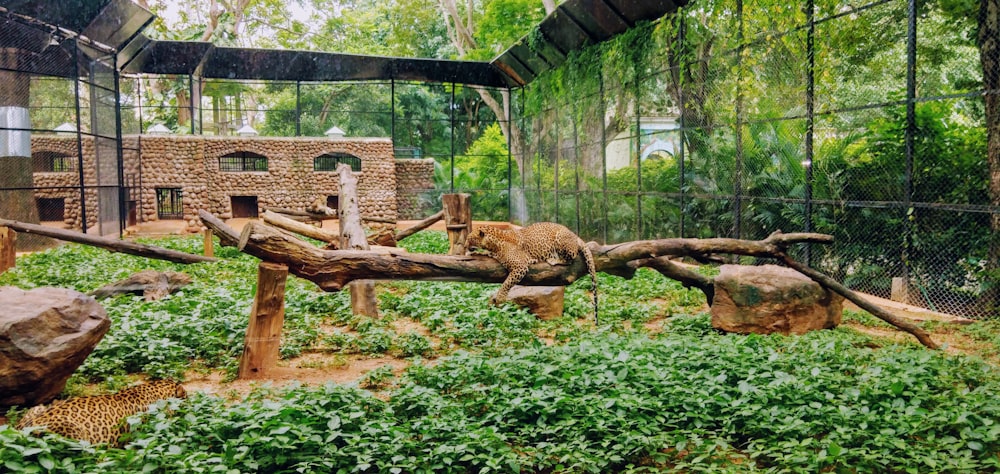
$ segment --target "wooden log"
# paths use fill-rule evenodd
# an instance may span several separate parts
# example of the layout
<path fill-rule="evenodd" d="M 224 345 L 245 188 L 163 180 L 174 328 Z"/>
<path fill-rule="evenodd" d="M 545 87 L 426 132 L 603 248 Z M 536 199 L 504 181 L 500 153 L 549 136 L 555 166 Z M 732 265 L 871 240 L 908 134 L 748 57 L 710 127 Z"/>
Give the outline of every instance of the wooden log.
<path fill-rule="evenodd" d="M 432 225 L 436 222 L 444 217 L 444 209 L 406 229 L 401 230 L 395 234 L 395 240 L 398 242 Z"/>
<path fill-rule="evenodd" d="M 362 220 L 366 222 L 372 222 L 395 225 L 398 222 L 394 219 L 383 218 L 373 217 L 362 217 Z"/>
<path fill-rule="evenodd" d="M 471 229 L 472 220 L 471 215 L 471 200 L 469 194 L 461 193 L 455 194 L 446 194 L 442 195 L 443 216 L 445 223 L 450 245 L 448 255 L 463 255 L 466 250 L 466 241 Z"/>
<path fill-rule="evenodd" d="M 327 251 L 318 249 L 260 223 L 251 222 L 244 229 L 242 251 L 265 260 L 286 263 L 292 273 L 315 283 L 326 291 L 338 291 L 354 280 L 378 278 L 499 283 L 507 277 L 507 271 L 493 258 L 477 255 L 386 254 L 375 252 L 351 250 Z M 798 243 L 831 243 L 833 236 L 811 233 L 784 234 L 777 232 L 762 241 L 752 241 L 733 239 L 667 239 L 638 241 L 604 246 L 588 242 L 598 271 L 630 278 L 639 267 L 650 267 L 682 282 L 706 291 L 714 291 L 714 286 L 705 278 L 692 272 L 680 271 L 665 260 L 683 256 L 702 259 L 720 253 L 781 259 L 788 266 L 811 278 L 822 286 L 836 292 L 876 316 L 913 335 L 925 346 L 932 348 L 938 347 L 923 330 L 874 305 L 829 277 L 789 258 L 783 251 L 787 246 Z M 531 265 L 528 274 L 518 283 L 523 286 L 564 286 L 587 274 L 586 266 L 580 258 L 567 265 L 551 265 L 544 262 Z M 205 225 L 226 225 L 217 219 L 207 219 L 203 218 Z"/>
<path fill-rule="evenodd" d="M 204 255 L 208 257 L 214 257 L 214 246 L 213 231 L 210 229 L 205 229 L 203 233 L 204 234 L 203 245 Z"/>
<path fill-rule="evenodd" d="M 299 222 L 268 210 L 264 212 L 263 217 L 264 222 L 277 227 L 308 237 L 328 243 L 339 243 L 340 235 L 334 232 Z"/>
<path fill-rule="evenodd" d="M 0 275 L 10 268 L 14 268 L 16 263 L 16 231 L 6 226 L 0 226 Z"/>
<path fill-rule="evenodd" d="M 0 219 L 0 226 L 5 226 L 20 232 L 39 235 L 72 242 L 99 247 L 109 251 L 129 254 L 143 257 L 170 261 L 177 263 L 187 264 L 216 261 L 215 258 L 199 255 L 195 255 L 154 246 L 127 241 L 89 235 L 78 232 L 9 220 Z"/>
<path fill-rule="evenodd" d="M 268 374 L 277 364 L 279 354 L 281 331 L 284 319 L 284 296 L 288 270 L 288 266 L 267 262 L 261 262 L 258 267 L 258 275 L 257 290 L 250 314 L 243 353 L 241 357 L 238 372 L 238 379 L 259 379 L 266 378 Z"/>
<path fill-rule="evenodd" d="M 923 345 L 932 349 L 937 349 L 938 345 L 931 339 L 929 334 L 924 330 L 872 303 L 830 277 L 793 259 L 783 252 L 779 252 L 775 255 L 787 265 L 812 279 L 824 287 L 839 294 L 866 311 L 901 330 L 910 333 Z"/>
<path fill-rule="evenodd" d="M 340 193 L 338 216 L 338 220 L 340 228 L 340 248 L 368 251 L 369 247 L 368 241 L 361 223 L 357 189 L 357 179 L 347 164 L 340 164 L 337 168 L 340 179 L 339 183 Z M 374 317 L 378 316 L 374 282 L 370 280 L 358 280 L 350 283 L 352 307 L 353 314 Z"/>
<path fill-rule="evenodd" d="M 495 259 L 480 255 L 387 254 L 378 252 L 353 250 L 322 250 L 259 222 L 250 222 L 244 227 L 243 234 L 230 241 L 235 245 L 242 238 L 245 242 L 242 251 L 264 260 L 287 264 L 291 273 L 314 282 L 326 291 L 338 291 L 351 281 L 361 279 L 395 279 L 461 281 L 501 283 L 508 273 Z M 592 242 L 588 244 L 595 258 L 595 263 L 598 271 L 630 278 L 638 267 L 649 266 L 655 268 L 653 259 L 661 257 L 676 257 L 712 253 L 710 249 L 696 243 L 697 239 L 663 239 L 602 246 Z M 543 262 L 531 266 L 521 285 L 566 285 L 588 274 L 585 263 L 579 258 L 569 264 L 553 265 Z M 829 241 L 829 237 L 822 234 L 782 234 L 763 241 L 750 241 L 731 239 L 719 239 L 720 249 L 744 255 L 766 256 L 776 238 L 788 243 Z M 236 233 L 218 219 L 206 219 L 202 221 L 209 227 L 222 225 L 223 230 L 216 229 L 216 234 Z M 630 256 L 631 260 L 623 260 L 622 256 Z"/>

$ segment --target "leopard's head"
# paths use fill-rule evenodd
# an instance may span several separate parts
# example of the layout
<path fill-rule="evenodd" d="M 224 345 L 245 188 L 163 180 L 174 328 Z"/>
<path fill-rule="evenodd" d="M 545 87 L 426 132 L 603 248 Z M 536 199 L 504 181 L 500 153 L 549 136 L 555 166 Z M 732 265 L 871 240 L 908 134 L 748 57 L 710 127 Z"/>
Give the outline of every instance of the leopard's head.
<path fill-rule="evenodd" d="M 471 254 L 476 250 L 482 250 L 483 242 L 486 236 L 486 233 L 483 228 L 477 228 L 470 233 L 466 240 L 466 248 L 467 254 Z"/>

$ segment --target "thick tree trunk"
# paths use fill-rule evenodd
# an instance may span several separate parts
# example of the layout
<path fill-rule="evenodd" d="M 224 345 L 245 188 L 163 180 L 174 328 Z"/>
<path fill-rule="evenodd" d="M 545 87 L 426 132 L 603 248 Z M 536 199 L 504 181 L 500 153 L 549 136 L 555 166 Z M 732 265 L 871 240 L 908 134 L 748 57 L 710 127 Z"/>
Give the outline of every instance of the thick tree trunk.
<path fill-rule="evenodd" d="M 353 174 L 350 167 L 345 164 L 340 164 L 337 168 L 340 178 L 339 184 L 340 192 L 338 215 L 340 230 L 340 248 L 367 251 L 369 247 L 366 235 L 362 226 L 357 193 L 357 179 Z M 371 280 L 357 280 L 350 283 L 352 314 L 377 317 L 378 313 L 374 285 Z"/>
<path fill-rule="evenodd" d="M 990 241 L 989 258 L 987 264 L 987 286 L 980 298 L 983 305 L 995 315 L 1000 316 L 1000 213 L 995 212 L 1000 208 L 1000 0 L 983 0 L 981 4 L 979 38 L 985 97 L 985 104 L 987 135 L 987 157 L 989 169 L 989 192 L 991 204 L 995 211 L 991 217 L 991 227 L 992 233 Z"/>
<path fill-rule="evenodd" d="M 276 366 L 279 357 L 280 337 L 284 319 L 284 298 L 288 269 L 282 265 L 262 261 L 259 265 L 257 288 L 253 305 L 250 313 L 244 349 L 239 366 L 238 379 L 258 379 L 267 378 L 268 372 Z"/>

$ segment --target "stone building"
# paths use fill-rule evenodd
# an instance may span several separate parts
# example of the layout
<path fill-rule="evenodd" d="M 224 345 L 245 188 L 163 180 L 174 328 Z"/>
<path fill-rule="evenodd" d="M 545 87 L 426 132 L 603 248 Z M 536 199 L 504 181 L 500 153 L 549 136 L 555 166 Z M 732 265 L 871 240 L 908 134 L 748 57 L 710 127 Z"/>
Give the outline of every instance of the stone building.
<path fill-rule="evenodd" d="M 128 224 L 167 219 L 184 219 L 190 232 L 201 229 L 197 211 L 206 210 L 222 218 L 259 216 L 266 208 L 276 207 L 302 210 L 318 198 L 324 199 L 329 207 L 337 208 L 339 195 L 339 176 L 335 170 L 338 164 L 347 163 L 357 174 L 361 216 L 382 219 L 401 219 L 425 217 L 420 204 L 433 188 L 433 160 L 395 159 L 392 140 L 385 138 L 359 138 L 162 135 L 123 136 L 123 178 L 125 210 Z M 82 220 L 80 178 L 84 180 L 84 196 L 88 228 L 97 224 L 98 183 L 108 185 L 107 179 L 101 178 L 93 139 L 86 137 L 78 144 L 76 135 L 34 134 L 31 139 L 35 193 L 42 221 L 62 221 L 67 228 L 80 229 Z M 83 159 L 81 174 L 79 157 L 81 148 Z M 100 151 L 111 154 L 116 150 Z"/>

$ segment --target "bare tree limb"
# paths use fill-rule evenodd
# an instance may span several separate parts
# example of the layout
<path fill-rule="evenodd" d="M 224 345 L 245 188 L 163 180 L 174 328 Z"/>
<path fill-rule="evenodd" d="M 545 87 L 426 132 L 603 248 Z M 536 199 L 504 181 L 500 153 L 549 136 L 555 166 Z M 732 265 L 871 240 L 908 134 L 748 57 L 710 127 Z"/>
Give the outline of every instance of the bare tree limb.
<path fill-rule="evenodd" d="M 79 243 L 102 248 L 106 250 L 144 257 L 186 264 L 217 261 L 215 258 L 192 254 L 134 242 L 95 236 L 67 230 L 10 220 L 0 219 L 0 227 L 8 227 L 16 231 L 30 234 L 34 234 L 66 241 Z"/>

